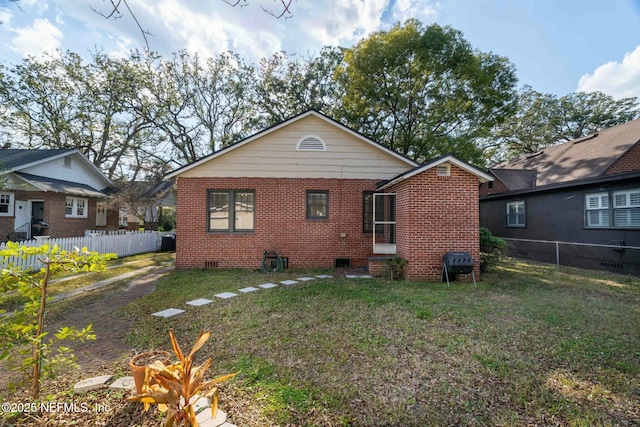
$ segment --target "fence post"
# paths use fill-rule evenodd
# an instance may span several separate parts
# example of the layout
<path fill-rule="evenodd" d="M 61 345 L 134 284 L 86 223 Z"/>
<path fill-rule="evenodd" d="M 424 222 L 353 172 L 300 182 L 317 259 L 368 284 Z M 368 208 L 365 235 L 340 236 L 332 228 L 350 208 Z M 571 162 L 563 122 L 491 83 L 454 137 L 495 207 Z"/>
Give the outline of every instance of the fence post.
<path fill-rule="evenodd" d="M 557 270 L 559 270 L 560 264 L 559 244 L 559 242 L 557 241 L 555 241 L 556 257 L 556 266 Z"/>

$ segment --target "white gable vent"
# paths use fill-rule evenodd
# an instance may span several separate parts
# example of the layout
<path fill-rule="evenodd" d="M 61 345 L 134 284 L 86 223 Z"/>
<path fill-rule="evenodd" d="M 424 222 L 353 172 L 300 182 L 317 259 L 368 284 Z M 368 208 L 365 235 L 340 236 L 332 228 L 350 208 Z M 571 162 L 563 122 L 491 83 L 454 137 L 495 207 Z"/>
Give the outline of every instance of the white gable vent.
<path fill-rule="evenodd" d="M 437 166 L 437 176 L 450 176 L 450 164 L 448 163 L 444 163 Z"/>
<path fill-rule="evenodd" d="M 316 136 L 310 135 L 302 138 L 298 143 L 296 149 L 304 151 L 326 151 L 326 145 L 322 139 Z"/>

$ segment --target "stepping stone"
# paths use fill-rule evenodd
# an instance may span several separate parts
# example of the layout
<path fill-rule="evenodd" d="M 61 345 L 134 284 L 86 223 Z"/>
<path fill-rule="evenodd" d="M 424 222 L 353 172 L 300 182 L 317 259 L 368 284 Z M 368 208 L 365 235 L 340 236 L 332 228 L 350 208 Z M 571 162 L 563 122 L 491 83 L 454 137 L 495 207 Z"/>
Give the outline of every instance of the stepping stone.
<path fill-rule="evenodd" d="M 247 287 L 245 288 L 239 289 L 239 292 L 246 293 L 258 291 L 260 289 L 253 287 Z"/>
<path fill-rule="evenodd" d="M 346 278 L 354 279 L 365 278 L 372 278 L 372 276 L 370 275 L 346 275 Z"/>
<path fill-rule="evenodd" d="M 219 298 L 226 299 L 231 298 L 237 296 L 237 294 L 230 292 L 226 292 L 222 293 L 214 295 L 214 296 Z"/>
<path fill-rule="evenodd" d="M 126 391 L 131 390 L 135 388 L 135 382 L 133 377 L 131 376 L 125 376 L 127 377 L 123 377 L 119 378 L 112 383 L 108 388 L 111 390 L 124 390 Z"/>
<path fill-rule="evenodd" d="M 315 278 L 311 277 L 299 277 L 301 278 L 297 278 L 297 280 L 302 281 L 308 281 L 315 280 Z"/>
<path fill-rule="evenodd" d="M 167 318 L 180 314 L 185 312 L 185 310 L 171 308 L 159 312 L 153 313 L 152 312 L 152 316 L 162 317 Z"/>
<path fill-rule="evenodd" d="M 78 394 L 82 394 L 92 390 L 99 389 L 106 387 L 106 383 L 112 378 L 112 375 L 104 375 L 90 378 L 80 381 L 74 385 L 74 393 Z"/>
<path fill-rule="evenodd" d="M 196 414 L 196 419 L 198 423 L 201 427 L 218 427 L 224 425 L 226 422 L 227 416 L 225 412 L 219 409 L 217 410 L 215 418 L 211 418 L 211 409 L 209 399 L 202 397 L 194 403 L 194 411 Z"/>
<path fill-rule="evenodd" d="M 322 279 L 326 279 L 333 278 L 333 276 L 331 275 L 321 274 L 323 275 L 316 275 L 316 277 Z"/>
<path fill-rule="evenodd" d="M 208 299 L 202 298 L 194 300 L 185 303 L 192 306 L 200 306 L 208 304 L 214 301 Z"/>
<path fill-rule="evenodd" d="M 298 283 L 297 281 L 293 280 L 287 280 L 279 282 L 284 285 L 292 285 Z"/>
<path fill-rule="evenodd" d="M 267 283 L 265 284 L 259 285 L 260 288 L 267 289 L 277 287 L 277 285 L 272 283 Z"/>

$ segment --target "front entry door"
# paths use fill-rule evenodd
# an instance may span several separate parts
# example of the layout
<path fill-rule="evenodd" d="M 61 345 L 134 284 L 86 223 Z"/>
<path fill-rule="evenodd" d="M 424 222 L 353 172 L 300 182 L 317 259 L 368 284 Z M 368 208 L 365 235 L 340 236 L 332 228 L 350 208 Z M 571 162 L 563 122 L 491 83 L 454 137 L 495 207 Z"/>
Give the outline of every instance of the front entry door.
<path fill-rule="evenodd" d="M 29 202 L 25 201 L 16 201 L 14 215 L 15 213 L 14 226 L 14 230 L 18 230 L 20 234 L 17 238 L 18 240 L 29 239 L 30 237 L 30 221 Z"/>
<path fill-rule="evenodd" d="M 40 236 L 44 235 L 46 229 L 40 224 L 44 222 L 44 202 L 40 201 L 31 201 L 31 237 Z"/>

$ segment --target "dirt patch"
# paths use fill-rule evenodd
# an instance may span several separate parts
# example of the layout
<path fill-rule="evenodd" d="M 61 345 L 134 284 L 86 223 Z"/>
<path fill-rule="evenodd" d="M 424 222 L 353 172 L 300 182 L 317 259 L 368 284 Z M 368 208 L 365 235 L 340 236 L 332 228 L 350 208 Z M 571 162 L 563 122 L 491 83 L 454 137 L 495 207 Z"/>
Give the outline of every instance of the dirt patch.
<path fill-rule="evenodd" d="M 72 348 L 81 369 L 87 372 L 93 372 L 105 365 L 111 365 L 122 357 L 137 353 L 124 341 L 134 321 L 123 316 L 119 309 L 136 299 L 149 294 L 155 290 L 157 280 L 168 273 L 171 269 L 160 269 L 133 279 L 125 286 L 115 284 L 88 295 L 79 297 L 78 303 L 71 305 L 66 313 L 58 316 L 45 326 L 45 330 L 52 332 L 64 326 L 82 328 L 92 324 L 97 337 L 96 341 L 72 342 L 67 344 Z M 4 387 L 12 380 L 16 380 L 16 373 L 9 371 L 3 365 L 0 369 L 0 387 Z"/>

